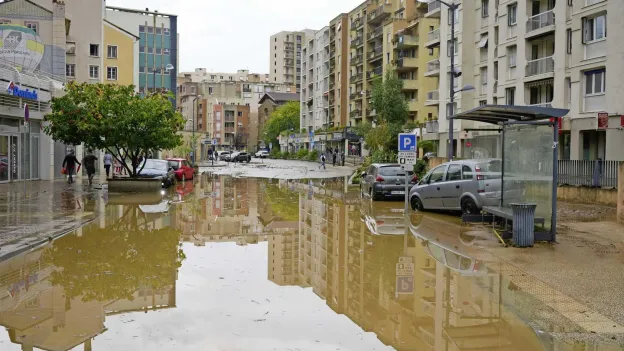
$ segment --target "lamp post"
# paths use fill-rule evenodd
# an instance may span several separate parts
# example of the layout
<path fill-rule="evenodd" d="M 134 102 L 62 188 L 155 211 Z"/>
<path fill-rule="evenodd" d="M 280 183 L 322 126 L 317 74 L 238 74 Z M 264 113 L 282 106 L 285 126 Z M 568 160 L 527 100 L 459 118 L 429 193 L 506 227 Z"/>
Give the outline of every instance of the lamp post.
<path fill-rule="evenodd" d="M 451 74 L 450 77 L 449 92 L 450 96 L 449 101 L 450 102 L 447 113 L 449 141 L 449 146 L 447 152 L 449 161 L 453 159 L 454 154 L 453 119 L 448 118 L 454 114 L 454 94 L 462 91 L 473 90 L 475 86 L 467 85 L 461 89 L 456 91 L 454 88 L 455 78 L 461 76 L 461 72 L 456 72 L 455 69 L 455 16 L 456 12 L 459 7 L 459 4 L 452 3 L 448 3 L 442 0 L 435 0 L 429 1 L 421 0 L 417 0 L 418 2 L 427 3 L 437 1 L 450 9 L 451 23 L 451 36 L 449 52 L 450 50 L 450 70 Z"/>

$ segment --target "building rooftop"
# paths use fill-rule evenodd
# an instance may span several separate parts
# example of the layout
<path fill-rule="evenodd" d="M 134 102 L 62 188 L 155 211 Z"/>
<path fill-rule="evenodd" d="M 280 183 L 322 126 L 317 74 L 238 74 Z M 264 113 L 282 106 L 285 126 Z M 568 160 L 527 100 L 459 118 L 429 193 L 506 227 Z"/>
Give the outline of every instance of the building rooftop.
<path fill-rule="evenodd" d="M 299 101 L 300 97 L 298 93 L 292 93 L 272 92 L 267 92 L 269 93 L 265 93 L 261 100 L 260 99 L 259 104 L 262 104 L 267 98 L 272 100 L 272 101 L 276 103 L 288 101 Z"/>

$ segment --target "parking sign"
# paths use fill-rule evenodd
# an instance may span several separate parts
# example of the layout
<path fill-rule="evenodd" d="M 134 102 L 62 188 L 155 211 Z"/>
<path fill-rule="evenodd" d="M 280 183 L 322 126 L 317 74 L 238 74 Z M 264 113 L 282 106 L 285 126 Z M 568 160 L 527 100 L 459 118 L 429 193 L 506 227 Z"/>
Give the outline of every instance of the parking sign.
<path fill-rule="evenodd" d="M 415 152 L 417 147 L 417 138 L 416 134 L 406 133 L 401 133 L 400 135 L 399 133 L 398 144 L 398 151 L 401 152 Z"/>
<path fill-rule="evenodd" d="M 396 281 L 396 293 L 399 294 L 412 294 L 414 291 L 414 282 L 413 277 L 409 276 L 397 276 Z"/>

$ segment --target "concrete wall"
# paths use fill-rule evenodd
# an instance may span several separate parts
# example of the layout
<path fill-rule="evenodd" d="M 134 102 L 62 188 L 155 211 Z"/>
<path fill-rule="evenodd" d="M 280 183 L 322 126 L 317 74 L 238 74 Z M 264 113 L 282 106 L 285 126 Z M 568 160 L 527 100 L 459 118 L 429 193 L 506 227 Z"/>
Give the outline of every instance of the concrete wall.
<path fill-rule="evenodd" d="M 614 189 L 606 189 L 581 187 L 559 186 L 557 192 L 557 196 L 558 200 L 575 203 L 596 204 L 614 206 L 618 203 L 618 190 Z"/>

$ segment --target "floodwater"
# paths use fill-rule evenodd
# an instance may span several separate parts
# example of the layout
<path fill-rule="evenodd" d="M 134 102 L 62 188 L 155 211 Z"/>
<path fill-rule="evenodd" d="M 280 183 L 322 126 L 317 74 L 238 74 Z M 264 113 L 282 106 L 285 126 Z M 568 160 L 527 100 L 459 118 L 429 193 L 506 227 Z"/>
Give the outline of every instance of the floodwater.
<path fill-rule="evenodd" d="M 567 314 L 558 295 L 514 267 L 487 256 L 473 244 L 486 239 L 462 228 L 452 216 L 413 213 L 406 222 L 402 202 L 376 203 L 360 199 L 357 189 L 346 191 L 345 180 L 279 181 L 203 176 L 194 183 L 187 182 L 163 194 L 148 196 L 104 195 L 99 219 L 34 251 L 0 262 L 0 323 L 7 331 L 0 331 L 0 350 L 392 350 L 571 350 L 619 350 L 620 346 L 584 340 L 586 326 Z M 574 341 L 560 336 L 575 335 Z"/>

